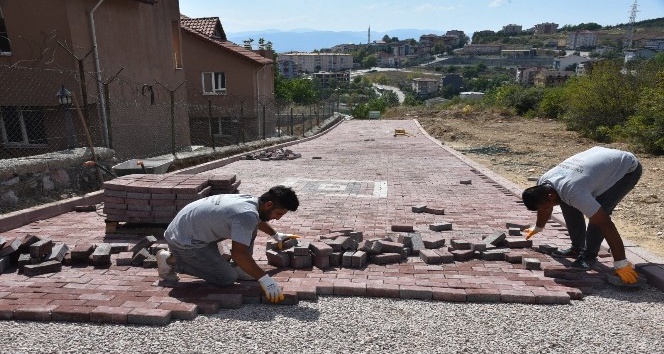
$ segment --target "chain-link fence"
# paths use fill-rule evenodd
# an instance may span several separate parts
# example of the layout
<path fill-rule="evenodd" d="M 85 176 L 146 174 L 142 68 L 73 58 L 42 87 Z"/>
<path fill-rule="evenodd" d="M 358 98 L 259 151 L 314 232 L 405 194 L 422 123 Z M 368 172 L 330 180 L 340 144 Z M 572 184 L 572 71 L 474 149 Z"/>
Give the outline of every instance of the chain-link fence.
<path fill-rule="evenodd" d="M 56 68 L 40 62 L 25 66 L 26 63 L 0 64 L 0 159 L 29 156 L 80 147 L 109 147 L 115 150 L 117 159 L 145 158 L 181 152 L 201 145 L 213 148 L 286 135 L 301 136 L 321 123 L 338 109 L 338 102 L 329 101 L 302 107 L 283 104 L 270 97 L 228 94 L 206 95 L 184 81 L 175 83 L 163 83 L 156 80 L 149 82 L 137 82 L 124 73 L 129 71 L 122 67 L 112 75 L 103 75 L 99 82 L 93 73 L 80 65 L 79 70 Z M 103 103 L 98 94 L 100 87 L 103 93 Z"/>

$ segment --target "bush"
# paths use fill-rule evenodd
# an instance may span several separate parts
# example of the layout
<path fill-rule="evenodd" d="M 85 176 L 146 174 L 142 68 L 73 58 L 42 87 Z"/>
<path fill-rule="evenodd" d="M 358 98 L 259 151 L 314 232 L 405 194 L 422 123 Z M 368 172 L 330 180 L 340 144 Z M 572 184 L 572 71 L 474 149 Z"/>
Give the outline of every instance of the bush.
<path fill-rule="evenodd" d="M 664 71 L 660 71 L 656 76 L 658 80 L 656 87 L 644 90 L 636 108 L 636 114 L 629 118 L 622 132 L 633 145 L 647 152 L 660 155 L 664 153 Z"/>
<path fill-rule="evenodd" d="M 538 106 L 537 111 L 540 116 L 545 118 L 556 119 L 563 116 L 565 110 L 564 101 L 564 88 L 550 88 L 544 90 L 542 98 Z"/>

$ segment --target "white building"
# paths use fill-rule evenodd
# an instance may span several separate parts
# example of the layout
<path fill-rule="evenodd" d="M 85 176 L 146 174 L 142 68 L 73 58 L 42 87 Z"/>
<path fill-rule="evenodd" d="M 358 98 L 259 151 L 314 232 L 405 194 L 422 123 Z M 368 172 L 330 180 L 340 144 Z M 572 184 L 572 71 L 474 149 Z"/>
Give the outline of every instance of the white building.
<path fill-rule="evenodd" d="M 335 72 L 349 70 L 353 68 L 353 56 L 349 54 L 335 53 L 312 53 L 297 52 L 293 53 L 281 53 L 278 57 L 278 62 L 285 61 L 290 61 L 294 62 L 298 70 L 305 73 L 312 73 L 320 71 Z"/>
<path fill-rule="evenodd" d="M 577 31 L 571 32 L 568 36 L 566 48 L 574 50 L 578 49 L 589 48 L 594 48 L 597 43 L 597 36 L 595 32 L 589 31 Z"/>

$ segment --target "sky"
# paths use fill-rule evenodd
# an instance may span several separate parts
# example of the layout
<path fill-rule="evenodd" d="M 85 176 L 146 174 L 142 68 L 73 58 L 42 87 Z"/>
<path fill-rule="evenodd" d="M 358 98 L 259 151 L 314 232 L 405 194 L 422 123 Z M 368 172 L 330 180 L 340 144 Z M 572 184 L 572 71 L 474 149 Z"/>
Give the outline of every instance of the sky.
<path fill-rule="evenodd" d="M 308 0 L 180 0 L 180 13 L 190 17 L 219 17 L 225 32 L 230 33 L 271 29 L 287 31 L 306 29 L 333 31 L 365 31 L 370 25 L 372 30 L 385 31 L 392 29 L 429 29 L 441 31 L 460 30 L 469 33 L 481 30 L 501 30 L 503 25 L 512 24 L 522 25 L 525 30 L 539 23 L 550 22 L 557 23 L 561 27 L 567 24 L 573 25 L 592 22 L 605 26 L 629 22 L 631 10 L 634 0 L 560 0 L 552 1 L 530 0 L 398 0 L 336 0 L 332 1 Z M 636 21 L 664 17 L 664 0 L 639 0 Z"/>

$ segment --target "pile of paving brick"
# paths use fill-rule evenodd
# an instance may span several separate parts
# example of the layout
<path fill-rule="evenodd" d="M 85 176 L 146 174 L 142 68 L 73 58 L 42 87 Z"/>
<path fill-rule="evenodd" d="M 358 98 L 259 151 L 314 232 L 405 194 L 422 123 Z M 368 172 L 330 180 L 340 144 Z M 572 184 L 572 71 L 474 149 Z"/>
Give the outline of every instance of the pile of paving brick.
<path fill-rule="evenodd" d="M 118 222 L 168 224 L 183 207 L 191 202 L 211 195 L 224 194 L 236 194 L 241 181 L 237 179 L 235 175 L 216 175 L 212 176 L 196 175 L 157 175 L 135 174 L 120 177 L 104 183 L 103 201 L 104 205 L 103 211 L 106 215 L 106 221 Z"/>
<path fill-rule="evenodd" d="M 354 268 L 364 268 L 368 263 L 377 264 L 387 264 L 398 263 L 412 256 L 418 256 L 427 264 L 442 264 L 468 261 L 472 259 L 480 259 L 488 261 L 507 261 L 513 263 L 522 263 L 526 269 L 540 269 L 540 260 L 524 257 L 524 253 L 514 250 L 532 247 L 532 241 L 523 239 L 520 232 L 528 226 L 508 223 L 507 232 L 499 231 L 476 240 L 465 240 L 457 238 L 451 238 L 448 246 L 443 234 L 435 234 L 423 235 L 415 231 L 412 225 L 392 225 L 391 230 L 394 234 L 381 238 L 364 239 L 362 232 L 351 230 L 339 230 L 319 237 L 313 242 L 301 239 L 291 239 L 283 242 L 280 249 L 277 242 L 271 240 L 267 242 L 266 253 L 268 263 L 276 267 L 306 268 L 314 266 L 321 269 L 333 267 Z M 429 229 L 436 232 L 452 230 L 452 224 L 447 222 L 429 224 Z M 541 252 L 551 252 L 547 249 Z"/>
<path fill-rule="evenodd" d="M 246 160 L 259 160 L 263 161 L 286 160 L 291 160 L 302 157 L 300 153 L 295 153 L 289 149 L 283 149 L 269 149 L 262 151 L 250 154 L 245 155 L 244 158 Z"/>
<path fill-rule="evenodd" d="M 64 243 L 56 243 L 47 237 L 42 238 L 29 234 L 23 237 L 19 237 L 8 241 L 0 236 L 0 274 L 16 268 L 17 272 L 29 276 L 34 276 L 62 271 L 62 265 L 90 265 L 98 268 L 109 267 L 111 263 L 111 255 L 118 254 L 115 258 L 118 266 L 140 266 L 146 268 L 156 268 L 156 253 L 161 249 L 165 249 L 167 245 L 154 245 L 157 240 L 154 236 L 146 236 L 139 242 L 132 246 L 126 243 L 77 244 L 75 247 L 71 248 Z"/>

